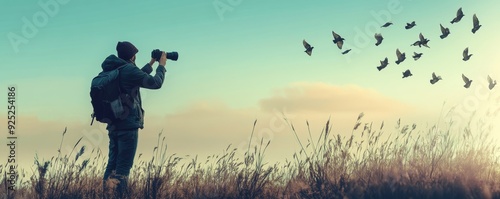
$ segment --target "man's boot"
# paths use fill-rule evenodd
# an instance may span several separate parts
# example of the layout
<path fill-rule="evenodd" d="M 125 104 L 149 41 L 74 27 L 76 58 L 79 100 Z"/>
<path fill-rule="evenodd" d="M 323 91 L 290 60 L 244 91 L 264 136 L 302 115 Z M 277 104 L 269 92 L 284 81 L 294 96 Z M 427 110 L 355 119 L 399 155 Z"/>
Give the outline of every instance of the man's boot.
<path fill-rule="evenodd" d="M 124 197 L 128 195 L 128 181 L 127 176 L 117 175 L 115 175 L 115 179 L 117 179 L 119 181 L 116 188 L 116 191 L 118 198 L 126 198 Z"/>

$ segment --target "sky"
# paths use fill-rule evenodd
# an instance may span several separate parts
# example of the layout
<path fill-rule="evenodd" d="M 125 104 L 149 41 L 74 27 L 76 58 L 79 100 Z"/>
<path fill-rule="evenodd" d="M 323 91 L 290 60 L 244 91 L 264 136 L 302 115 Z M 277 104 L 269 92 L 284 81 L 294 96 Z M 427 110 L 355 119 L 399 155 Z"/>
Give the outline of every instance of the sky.
<path fill-rule="evenodd" d="M 166 137 L 170 154 L 207 156 L 213 154 L 221 154 L 229 144 L 240 149 L 246 149 L 254 121 L 258 120 L 252 144 L 261 139 L 272 141 L 267 153 L 269 162 L 290 159 L 299 146 L 292 132 L 283 119 L 283 114 L 295 125 L 300 139 L 308 140 L 306 121 L 310 122 L 312 135 L 318 136 L 326 121 L 331 118 L 335 132 L 344 135 L 349 132 L 361 112 L 365 113 L 364 122 L 395 122 L 400 117 L 405 124 L 417 123 L 424 127 L 440 122 L 446 116 L 465 123 L 475 111 L 483 111 L 491 124 L 498 123 L 499 89 L 487 90 L 486 76 L 500 80 L 499 62 L 496 47 L 500 40 L 495 34 L 500 28 L 496 20 L 500 15 L 495 9 L 500 5 L 497 1 L 424 1 L 401 0 L 353 1 L 324 0 L 306 1 L 223 0 L 145 1 L 50 0 L 28 1 L 2 0 L 0 11 L 0 57 L 1 61 L 0 84 L 6 96 L 8 86 L 16 86 L 18 153 L 21 164 L 31 164 L 35 153 L 40 157 L 48 159 L 56 154 L 63 130 L 68 129 L 62 148 L 72 148 L 80 136 L 88 148 L 98 148 L 107 152 L 107 133 L 102 124 L 90 126 L 92 109 L 89 94 L 90 80 L 101 71 L 100 65 L 107 56 L 116 53 L 115 49 L 117 41 L 131 41 L 139 50 L 136 62 L 139 67 L 149 62 L 152 49 L 179 52 L 179 61 L 167 61 L 167 73 L 163 87 L 159 90 L 141 90 L 146 117 L 145 127 L 140 133 L 138 153 L 148 154 L 156 143 L 160 132 Z M 353 49 L 344 56 L 333 42 L 332 30 L 346 39 L 343 49 Z M 429 48 L 420 48 L 409 45 L 418 39 L 419 32 L 430 39 Z M 476 34 L 472 34 L 472 16 L 475 12 L 483 26 Z M 399 65 L 394 64 L 397 48 L 406 53 L 407 60 Z M 440 39 L 439 23 L 451 29 L 451 34 L 446 39 Z M 460 23 L 449 24 L 461 6 L 465 15 Z M 311 57 L 306 54 L 302 45 L 304 39 L 315 47 Z M 463 87 L 462 73 L 474 80 L 469 90 Z M 462 61 L 462 52 L 467 46 L 473 55 L 468 62 Z M 442 76 L 443 80 L 434 85 L 429 84 L 432 72 Z M 375 46 L 374 33 L 381 33 L 385 38 L 381 46 Z M 375 68 L 387 56 L 390 65 L 380 72 Z M 420 60 L 414 61 L 411 57 L 414 51 L 424 53 Z M 402 71 L 410 69 L 414 75 L 403 80 Z M 410 21 L 416 21 L 417 26 L 409 30 L 403 28 Z M 386 28 L 379 27 L 389 21 L 395 24 Z M 3 130 L 0 139 L 5 140 L 8 134 Z M 6 129 L 6 122 L 0 122 L 0 129 Z M 7 157 L 6 150 L 1 150 L 0 157 Z M 456 110 L 451 117 L 448 110 Z"/>

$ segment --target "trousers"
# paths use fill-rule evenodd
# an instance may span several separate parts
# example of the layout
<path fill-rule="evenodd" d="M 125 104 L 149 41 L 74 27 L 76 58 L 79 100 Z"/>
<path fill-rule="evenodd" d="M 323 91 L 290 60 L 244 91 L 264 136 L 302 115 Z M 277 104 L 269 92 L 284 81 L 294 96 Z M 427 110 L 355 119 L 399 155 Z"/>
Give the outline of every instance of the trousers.
<path fill-rule="evenodd" d="M 114 179 L 118 182 L 117 190 L 120 196 L 125 193 L 127 189 L 127 184 L 128 176 L 132 167 L 137 147 L 138 139 L 138 129 L 131 129 L 127 130 L 109 130 L 108 134 L 109 138 L 109 146 L 108 163 L 107 163 L 103 179 L 104 184 L 109 178 Z"/>
<path fill-rule="evenodd" d="M 113 130 L 108 132 L 109 138 L 109 148 L 108 161 L 104 175 L 104 180 L 108 179 L 111 174 L 114 170 L 114 174 L 121 176 L 128 176 L 132 167 L 137 147 L 138 139 L 138 129 L 134 129 L 130 130 Z"/>

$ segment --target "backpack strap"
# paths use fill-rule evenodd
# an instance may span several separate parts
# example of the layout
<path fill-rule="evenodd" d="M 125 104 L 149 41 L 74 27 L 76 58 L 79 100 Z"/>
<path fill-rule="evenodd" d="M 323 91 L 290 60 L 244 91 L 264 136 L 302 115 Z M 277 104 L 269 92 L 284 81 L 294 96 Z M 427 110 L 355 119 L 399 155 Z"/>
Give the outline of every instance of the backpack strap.
<path fill-rule="evenodd" d="M 116 70 L 118 71 L 118 75 L 117 79 L 119 92 L 120 94 L 124 94 L 126 98 L 127 98 L 133 102 L 135 100 L 132 96 L 131 93 L 127 92 L 125 92 L 125 90 L 126 89 L 122 88 L 122 85 L 120 80 L 121 74 L 121 69 L 122 69 L 128 65 L 129 63 L 122 65 L 115 69 Z"/>
<path fill-rule="evenodd" d="M 119 87 L 118 85 L 119 93 L 122 93 L 122 89 L 123 91 L 122 86 L 120 80 L 120 73 L 121 75 L 120 71 L 121 72 L 120 70 L 124 68 L 124 67 L 129 63 L 125 64 L 116 68 L 117 69 L 114 69 L 118 71 L 118 75 L 117 79 L 118 83 Z"/>

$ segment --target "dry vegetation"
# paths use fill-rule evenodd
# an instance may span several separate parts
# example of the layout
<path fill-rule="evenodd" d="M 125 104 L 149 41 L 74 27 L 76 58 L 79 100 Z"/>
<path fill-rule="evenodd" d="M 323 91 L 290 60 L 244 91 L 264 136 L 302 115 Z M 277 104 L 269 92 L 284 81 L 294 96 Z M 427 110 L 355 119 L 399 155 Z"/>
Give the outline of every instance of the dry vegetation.
<path fill-rule="evenodd" d="M 262 140 L 247 151 L 243 157 L 237 157 L 237 151 L 228 146 L 223 154 L 211 156 L 204 160 L 200 160 L 196 157 L 184 161 L 174 154 L 168 155 L 165 139 L 159 134 L 157 147 L 153 148 L 153 157 L 149 160 L 145 160 L 139 154 L 139 160 L 134 166 L 129 181 L 130 191 L 129 198 L 500 198 L 500 170 L 498 149 L 488 134 L 488 128 L 473 129 L 470 125 L 459 132 L 451 132 L 453 124 L 449 122 L 444 129 L 434 126 L 427 128 L 418 128 L 415 124 L 403 125 L 398 121 L 397 126 L 386 133 L 383 123 L 375 128 L 372 123 L 362 123 L 362 113 L 358 118 L 349 136 L 342 136 L 332 132 L 332 124 L 328 120 L 321 134 L 316 138 L 309 132 L 307 141 L 300 140 L 293 124 L 287 121 L 292 133 L 296 138 L 302 150 L 294 154 L 292 160 L 274 165 L 267 165 L 263 157 L 270 142 Z M 35 157 L 38 170 L 33 172 L 30 178 L 21 183 L 24 187 L 14 192 L 15 198 L 102 198 L 102 175 L 107 156 L 97 149 L 88 152 L 77 142 L 72 153 L 64 155 L 60 153 L 49 161 L 40 162 Z M 83 153 L 90 153 L 88 160 L 81 158 Z M 4 175 L 0 185 L 4 186 Z M 6 192 L 2 188 L 0 196 Z"/>

